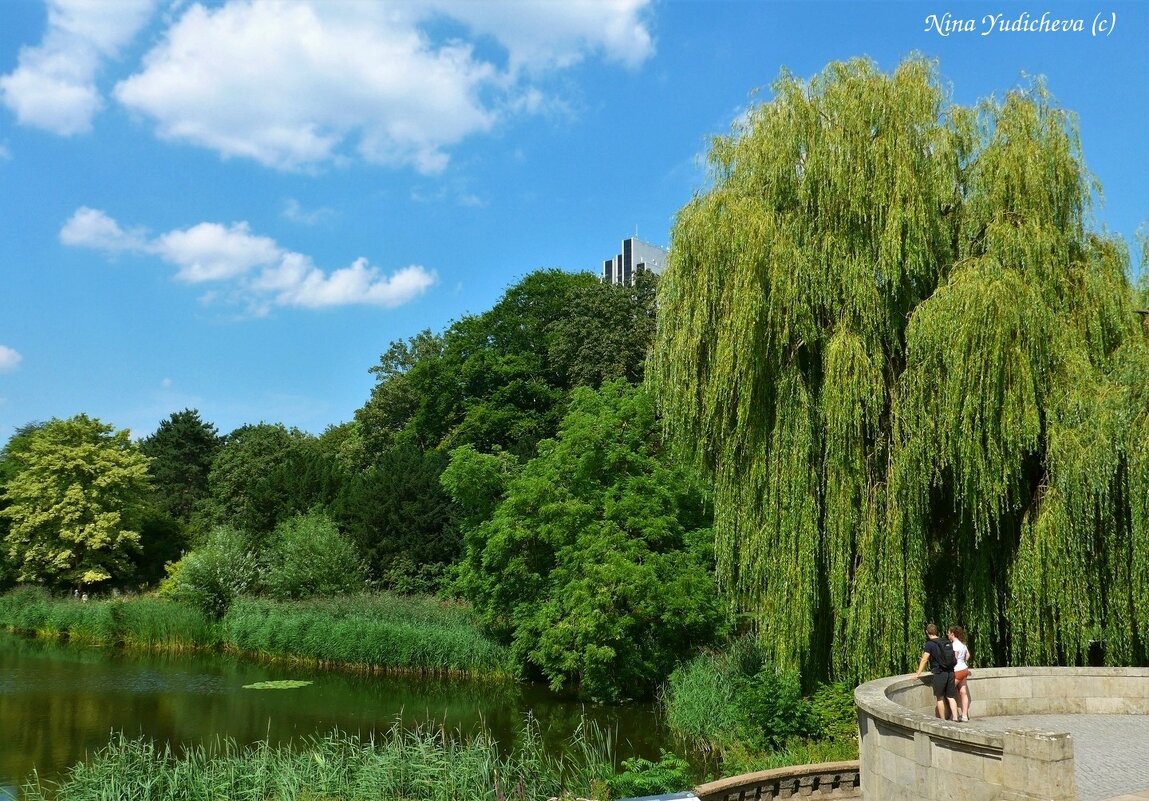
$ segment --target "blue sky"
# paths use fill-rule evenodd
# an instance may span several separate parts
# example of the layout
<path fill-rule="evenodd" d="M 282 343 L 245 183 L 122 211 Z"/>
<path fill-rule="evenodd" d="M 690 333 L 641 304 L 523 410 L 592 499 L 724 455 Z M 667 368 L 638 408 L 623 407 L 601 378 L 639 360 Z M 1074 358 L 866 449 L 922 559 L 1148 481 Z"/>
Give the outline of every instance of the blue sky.
<path fill-rule="evenodd" d="M 702 159 L 711 136 L 724 133 L 751 102 L 765 100 L 782 66 L 806 78 L 832 61 L 865 54 L 888 70 L 913 51 L 935 57 L 959 104 L 1003 93 L 1030 75 L 1044 74 L 1057 101 L 1078 114 L 1086 164 L 1105 188 L 1095 224 L 1129 239 L 1149 217 L 1149 2 L 714 2 L 667 0 L 478 2 L 471 0 L 377 3 L 360 0 L 48 0 L 3 0 L 0 4 L 0 443 L 25 422 L 87 413 L 143 437 L 174 411 L 193 407 L 225 433 L 247 422 L 280 422 L 315 433 L 351 418 L 374 384 L 368 370 L 391 342 L 489 308 L 508 285 L 540 266 L 597 271 L 627 235 L 666 245 L 675 212 L 706 184 Z M 1085 31 L 985 32 L 987 15 L 1040 17 L 1082 19 Z M 944 35 L 925 21 L 948 13 L 976 28 Z M 1113 28 L 1093 34 L 1097 19 Z"/>

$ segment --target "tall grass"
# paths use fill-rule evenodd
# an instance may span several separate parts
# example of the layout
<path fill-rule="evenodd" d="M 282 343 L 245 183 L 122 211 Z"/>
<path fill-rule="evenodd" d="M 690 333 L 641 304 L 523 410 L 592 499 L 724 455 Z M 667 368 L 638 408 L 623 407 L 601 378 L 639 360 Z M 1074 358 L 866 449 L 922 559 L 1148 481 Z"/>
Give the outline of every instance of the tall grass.
<path fill-rule="evenodd" d="M 219 643 L 218 627 L 192 607 L 173 601 L 149 597 L 140 597 L 94 600 L 83 602 L 70 597 L 54 598 L 42 588 L 22 587 L 0 597 L 0 626 L 21 632 L 104 645 L 122 644 L 155 650 L 173 650 L 212 647 Z"/>
<path fill-rule="evenodd" d="M 20 588 L 0 597 L 0 626 L 18 631 L 108 645 L 119 644 L 152 650 L 177 650 L 218 647 L 263 657 L 369 669 L 507 676 L 511 671 L 507 649 L 483 634 L 467 607 L 432 599 L 376 594 L 290 602 L 245 598 L 235 601 L 221 622 L 212 621 L 194 607 L 169 599 L 147 596 L 81 602 L 69 597 L 54 598 L 40 588 Z"/>
<path fill-rule="evenodd" d="M 271 801 L 378 799 L 384 801 L 529 801 L 569 794 L 585 797 L 600 793 L 611 770 L 611 755 L 593 740 L 585 739 L 565 755 L 545 754 L 537 731 L 529 724 L 516 750 L 502 755 L 494 742 L 483 733 L 469 738 L 448 736 L 442 729 L 405 730 L 397 725 L 387 732 L 369 739 L 341 733 L 311 739 L 296 747 L 273 747 L 264 741 L 244 748 L 229 740 L 192 748 L 181 754 L 150 741 L 118 737 L 87 762 L 76 765 L 57 783 L 32 778 L 23 789 L 26 801 L 173 801 L 187 799 L 221 799 Z"/>
<path fill-rule="evenodd" d="M 467 608 L 429 598 L 413 598 L 385 595 L 372 595 L 297 602 L 280 602 L 258 599 L 243 599 L 234 603 L 222 623 L 226 644 L 240 651 L 279 657 L 354 665 L 369 668 L 483 674 L 509 674 L 509 652 L 482 633 Z"/>

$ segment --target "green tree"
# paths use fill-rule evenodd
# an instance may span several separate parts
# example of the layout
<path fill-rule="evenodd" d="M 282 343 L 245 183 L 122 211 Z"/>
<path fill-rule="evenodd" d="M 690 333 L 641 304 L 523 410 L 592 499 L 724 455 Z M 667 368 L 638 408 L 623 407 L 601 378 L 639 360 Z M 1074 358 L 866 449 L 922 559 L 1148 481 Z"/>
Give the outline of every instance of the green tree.
<path fill-rule="evenodd" d="M 162 594 L 193 606 L 214 619 L 222 619 L 236 598 L 258 588 L 260 565 L 246 533 L 229 526 L 220 526 L 209 532 L 201 546 L 167 568 L 169 575 L 159 588 Z"/>
<path fill-rule="evenodd" d="M 271 533 L 278 521 L 301 510 L 291 505 L 300 502 L 269 477 L 291 475 L 299 468 L 307 464 L 309 436 L 296 429 L 289 429 L 281 424 L 244 425 L 229 434 L 214 461 L 208 476 L 209 496 L 198 509 L 199 524 L 208 527 L 226 525 L 241 529 L 257 540 Z M 303 509 L 309 508 L 311 503 L 305 499 Z"/>
<path fill-rule="evenodd" d="M 913 58 L 886 76 L 865 60 L 833 64 L 807 84 L 783 74 L 772 96 L 711 149 L 712 185 L 679 212 L 660 289 L 658 326 L 651 373 L 672 435 L 714 481 L 719 574 L 755 622 L 771 662 L 814 679 L 831 673 L 854 678 L 901 670 L 926 618 L 964 622 L 978 636 L 981 659 L 1038 663 L 1084 660 L 1091 640 L 1107 641 L 1106 659 L 1117 664 L 1143 657 L 1149 612 L 1149 357 L 1131 303 L 1125 245 L 1085 229 L 1091 189 L 1070 114 L 1055 105 L 1042 84 L 967 108 L 950 103 L 933 63 Z"/>
<path fill-rule="evenodd" d="M 465 534 L 466 554 L 460 567 L 459 584 L 487 625 L 512 641 L 513 652 L 524 670 L 541 672 L 555 688 L 575 685 L 587 696 L 609 700 L 648 695 L 683 656 L 715 639 L 725 622 L 709 566 L 711 545 L 707 507 L 689 474 L 666 462 L 650 397 L 642 390 L 617 381 L 598 390 L 576 389 L 556 440 L 541 442 L 538 455 L 511 481 L 492 518 Z"/>
<path fill-rule="evenodd" d="M 588 273 L 574 274 L 552 269 L 533 272 L 508 289 L 492 310 L 455 321 L 441 337 L 424 332 L 406 342 L 394 342 L 372 371 L 378 379 L 369 401 L 355 414 L 368 458 L 377 457 L 399 442 L 413 444 L 423 450 L 450 449 L 470 443 L 486 452 L 497 446 L 517 456 L 531 457 L 538 440 L 554 435 L 571 381 L 564 367 L 549 356 L 557 335 L 555 326 L 568 313 L 575 295 L 597 285 L 597 279 Z"/>
<path fill-rule="evenodd" d="M 454 522 L 450 499 L 439 481 L 447 458 L 436 452 L 424 454 L 412 445 L 397 445 L 382 455 L 374 466 L 349 478 L 331 507 L 331 514 L 341 529 L 361 551 L 373 580 L 399 590 L 431 590 L 444 568 L 458 558 L 461 542 Z"/>
<path fill-rule="evenodd" d="M 5 543 L 10 526 L 10 520 L 3 514 L 3 510 L 8 504 L 4 489 L 8 482 L 26 466 L 24 456 L 31 443 L 33 434 L 46 424 L 39 422 L 31 422 L 16 429 L 0 453 L 0 543 Z M 17 570 L 16 565 L 10 560 L 7 547 L 0 547 L 0 590 L 10 587 L 16 582 Z"/>
<path fill-rule="evenodd" d="M 208 476 L 214 459 L 223 443 L 215 426 L 202 420 L 197 410 L 187 409 L 173 413 L 160 423 L 156 431 L 140 442 L 140 450 L 151 460 L 150 467 L 158 508 L 178 521 L 187 524 L 197 503 L 208 495 Z"/>
<path fill-rule="evenodd" d="M 82 414 L 66 420 L 52 420 L 31 434 L 19 456 L 21 467 L 4 485 L 5 507 L 1 513 L 9 522 L 5 543 L 19 580 L 61 587 L 102 584 L 126 579 L 131 567 L 131 556 L 140 548 L 140 536 L 136 525 L 151 488 L 148 473 L 148 460 L 131 441 L 127 430 L 114 431 L 113 427 Z"/>
<path fill-rule="evenodd" d="M 565 311 L 550 327 L 549 358 L 560 374 L 564 375 L 572 386 L 596 386 L 620 378 L 636 384 L 643 380 L 645 361 L 655 333 L 657 276 L 653 272 L 641 271 L 632 285 L 618 285 L 598 282 L 575 290 Z"/>

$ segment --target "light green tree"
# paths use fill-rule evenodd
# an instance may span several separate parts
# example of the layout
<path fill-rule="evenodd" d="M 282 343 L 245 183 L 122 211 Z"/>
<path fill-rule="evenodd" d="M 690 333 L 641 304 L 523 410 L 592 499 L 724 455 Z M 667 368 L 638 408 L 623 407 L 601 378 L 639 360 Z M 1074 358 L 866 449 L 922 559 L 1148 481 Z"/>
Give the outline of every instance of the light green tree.
<path fill-rule="evenodd" d="M 21 581 L 41 583 L 53 587 L 92 586 L 126 578 L 131 568 L 131 555 L 139 549 L 140 537 L 135 523 L 150 491 L 147 459 L 131 441 L 127 430 L 114 431 L 113 427 L 82 414 L 66 420 L 53 420 L 34 431 L 22 451 L 20 470 L 8 479 L 3 492 L 7 505 L 0 513 L 10 521 L 4 545 Z"/>
<path fill-rule="evenodd" d="M 785 74 L 773 87 L 773 99 L 752 109 L 730 137 L 717 138 L 710 154 L 713 182 L 677 215 L 669 266 L 660 286 L 658 328 L 651 372 L 670 431 L 715 481 L 719 577 L 754 621 L 771 658 L 783 667 L 855 677 L 906 670 L 926 619 L 963 623 L 974 632 L 982 662 L 1080 662 L 1100 640 L 1111 664 L 1144 659 L 1149 613 L 1149 357 L 1133 306 L 1126 246 L 1086 227 L 1094 185 L 1085 169 L 1071 114 L 1055 105 L 1042 83 L 969 108 L 952 104 L 932 62 L 913 58 L 886 75 L 864 60 L 833 64 L 807 83 Z"/>

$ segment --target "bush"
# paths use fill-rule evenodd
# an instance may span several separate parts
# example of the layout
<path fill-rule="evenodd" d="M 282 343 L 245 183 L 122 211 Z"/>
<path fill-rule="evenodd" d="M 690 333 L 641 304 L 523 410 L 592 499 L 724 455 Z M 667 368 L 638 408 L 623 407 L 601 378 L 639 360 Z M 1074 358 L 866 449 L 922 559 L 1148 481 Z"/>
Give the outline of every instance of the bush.
<path fill-rule="evenodd" d="M 642 758 L 625 759 L 622 763 L 623 771 L 607 780 L 613 798 L 623 798 L 677 792 L 692 787 L 690 767 L 687 761 L 675 754 L 662 751 L 659 761 L 655 762 Z"/>
<path fill-rule="evenodd" d="M 807 762 L 857 758 L 856 717 L 851 686 L 844 683 L 820 685 L 808 699 L 802 695 L 800 675 L 795 671 L 780 670 L 770 663 L 752 638 L 734 641 L 724 653 L 703 654 L 674 670 L 661 697 L 669 728 L 683 743 L 707 756 L 714 755 L 723 761 L 723 772 L 734 773 Z"/>
<path fill-rule="evenodd" d="M 171 598 L 191 605 L 212 619 L 222 618 L 235 598 L 240 594 L 251 591 L 256 585 L 258 577 L 258 564 L 242 532 L 230 527 L 219 527 L 212 531 L 203 547 L 192 552 L 169 568 L 169 576 L 160 591 Z"/>
<path fill-rule="evenodd" d="M 279 524 L 264 554 L 267 570 L 264 587 L 270 596 L 282 600 L 306 598 L 321 595 L 335 595 L 363 590 L 364 584 L 364 571 L 354 545 L 342 536 L 331 519 L 320 512 L 312 511 L 305 515 L 298 515 Z"/>

